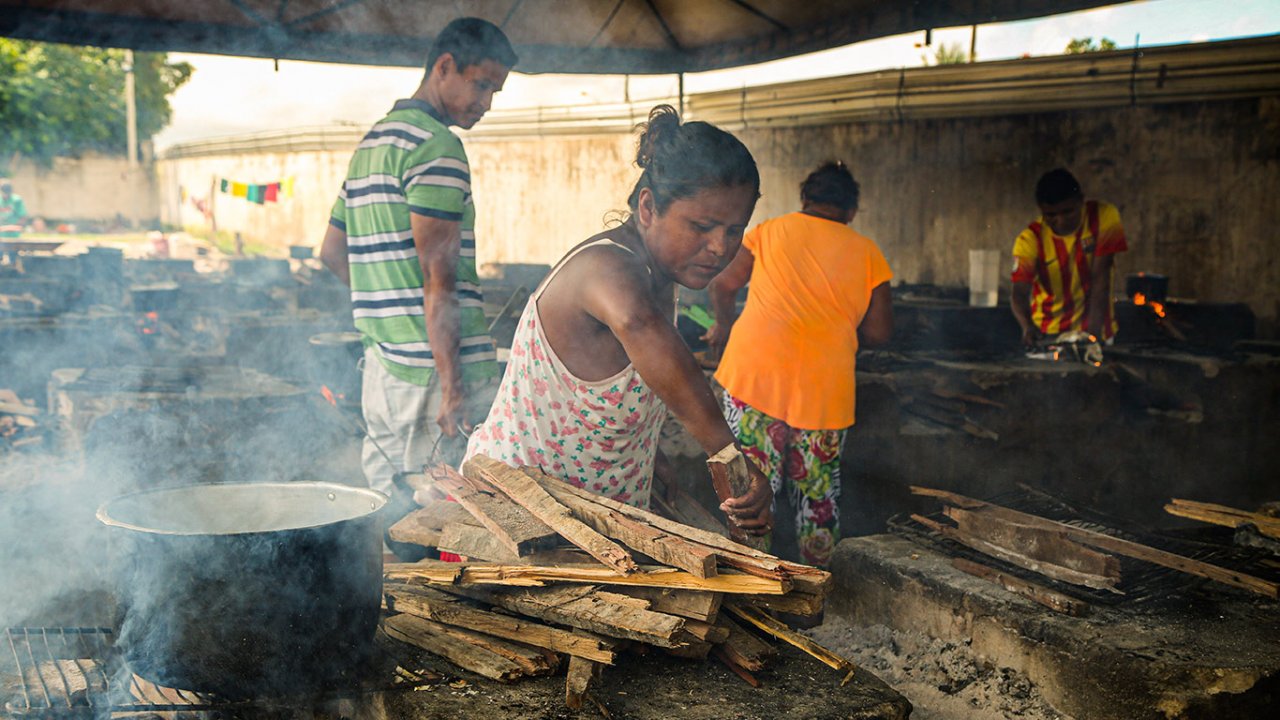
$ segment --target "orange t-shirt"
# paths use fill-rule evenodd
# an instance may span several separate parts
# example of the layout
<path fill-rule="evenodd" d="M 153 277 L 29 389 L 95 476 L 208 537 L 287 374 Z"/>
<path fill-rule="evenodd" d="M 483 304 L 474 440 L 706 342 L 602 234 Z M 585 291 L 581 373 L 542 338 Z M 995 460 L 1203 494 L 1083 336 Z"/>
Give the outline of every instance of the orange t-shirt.
<path fill-rule="evenodd" d="M 869 306 L 873 289 L 893 277 L 887 262 L 874 242 L 840 223 L 796 212 L 766 221 L 753 229 L 744 237 L 743 246 L 755 256 L 745 310 L 735 324 L 715 378 L 731 395 L 765 414 L 800 430 L 842 429 L 855 422 L 855 371 L 858 346 L 857 329 Z"/>

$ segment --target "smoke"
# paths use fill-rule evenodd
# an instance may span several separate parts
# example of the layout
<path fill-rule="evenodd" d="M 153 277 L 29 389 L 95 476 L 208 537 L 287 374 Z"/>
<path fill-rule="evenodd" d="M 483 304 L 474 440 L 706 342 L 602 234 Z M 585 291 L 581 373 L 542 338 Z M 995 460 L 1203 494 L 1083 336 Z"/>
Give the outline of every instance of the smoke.
<path fill-rule="evenodd" d="M 0 316 L 0 385 L 41 406 L 42 447 L 9 450 L 0 439 L 0 622 L 7 626 L 110 626 L 122 618 L 116 607 L 163 607 L 177 599 L 184 581 L 199 586 L 185 601 L 202 600 L 201 612 L 247 612 L 258 604 L 293 606 L 292 624 L 312 612 L 312 633 L 330 633 L 346 620 L 332 613 L 332 598 L 319 587 L 342 588 L 352 577 L 368 585 L 368 571 L 341 547 L 312 547 L 310 557 L 288 556 L 275 549 L 272 533 L 258 534 L 262 546 L 237 549 L 219 561 L 167 552 L 156 573 L 137 572 L 157 558 L 138 555 L 156 547 L 120 542 L 120 530 L 103 526 L 94 516 L 102 503 L 134 491 L 194 484 L 320 480 L 363 486 L 358 439 L 335 412 L 358 412 L 357 347 L 312 345 L 308 340 L 318 333 L 350 330 L 351 318 L 347 290 L 324 273 L 250 272 L 170 275 L 173 294 L 131 293 L 138 281 L 155 282 L 156 267 L 117 257 L 88 272 L 86 255 L 42 263 L 0 264 L 0 294 L 29 294 L 46 301 L 39 314 L 22 317 Z M 254 581 L 260 573 L 287 570 L 312 575 L 308 586 L 296 576 L 269 587 Z M 202 502 L 186 510 L 210 519 L 227 510 L 217 502 Z M 347 400 L 344 408 L 331 408 L 320 396 L 322 383 Z M 261 512 L 288 512 L 288 504 L 262 510 L 254 519 L 272 525 Z M 379 549 L 364 543 L 360 557 L 380 558 Z M 127 579 L 128 597 L 117 597 L 121 579 Z M 254 565 L 242 559 L 252 552 L 265 559 Z"/>

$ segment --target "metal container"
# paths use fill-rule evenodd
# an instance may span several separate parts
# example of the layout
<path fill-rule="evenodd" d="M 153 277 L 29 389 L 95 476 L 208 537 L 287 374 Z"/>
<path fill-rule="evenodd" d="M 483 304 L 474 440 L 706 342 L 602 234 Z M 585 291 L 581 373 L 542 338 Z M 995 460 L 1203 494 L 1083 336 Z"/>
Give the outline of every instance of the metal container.
<path fill-rule="evenodd" d="M 215 693 L 228 698 L 308 696 L 354 684 L 371 655 L 380 605 L 382 569 L 380 512 L 388 500 L 379 492 L 329 483 L 298 482 L 290 483 L 234 483 L 187 486 L 134 493 L 106 502 L 97 513 L 99 520 L 113 529 L 111 555 L 118 583 L 121 612 L 117 624 L 117 644 L 132 671 L 162 686 Z"/>

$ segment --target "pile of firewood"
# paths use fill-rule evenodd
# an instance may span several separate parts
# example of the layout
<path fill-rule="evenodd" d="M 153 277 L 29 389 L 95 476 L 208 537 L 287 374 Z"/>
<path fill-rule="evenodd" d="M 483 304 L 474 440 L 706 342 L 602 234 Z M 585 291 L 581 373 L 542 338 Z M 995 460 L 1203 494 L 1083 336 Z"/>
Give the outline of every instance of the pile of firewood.
<path fill-rule="evenodd" d="M 12 450 L 39 445 L 44 441 L 37 418 L 40 412 L 33 404 L 24 403 L 12 390 L 0 389 L 0 454 Z"/>
<path fill-rule="evenodd" d="M 703 530 L 587 492 L 530 468 L 516 469 L 480 455 L 467 463 L 463 475 L 443 466 L 412 479 L 422 506 L 390 529 L 391 539 L 464 556 L 462 563 L 431 560 L 385 566 L 384 600 L 388 614 L 382 626 L 390 637 L 418 646 L 482 676 L 502 681 L 554 673 L 568 656 L 567 705 L 581 708 L 591 681 L 627 647 L 639 650 L 655 647 L 679 657 L 703 659 L 713 655 L 751 683 L 775 648 L 747 627 L 798 646 L 849 677 L 854 666 L 776 621 L 767 610 L 812 617 L 820 613 L 832 578 L 824 570 L 786 561 Z"/>

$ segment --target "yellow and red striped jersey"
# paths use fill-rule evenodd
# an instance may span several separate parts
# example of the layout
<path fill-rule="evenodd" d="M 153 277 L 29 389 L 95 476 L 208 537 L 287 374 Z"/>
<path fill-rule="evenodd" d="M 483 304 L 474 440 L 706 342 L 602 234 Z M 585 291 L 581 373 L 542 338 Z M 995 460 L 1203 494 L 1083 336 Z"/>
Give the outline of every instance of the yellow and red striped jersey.
<path fill-rule="evenodd" d="M 1095 329 L 1085 327 L 1085 303 L 1091 281 L 1090 272 L 1092 259 L 1127 251 L 1127 244 L 1118 209 L 1108 202 L 1086 201 L 1081 225 L 1074 233 L 1064 236 L 1056 235 L 1042 217 L 1033 222 L 1016 237 L 1013 250 L 1015 262 L 1012 281 L 1032 283 L 1031 309 L 1033 321 L 1042 332 L 1049 335 L 1075 330 L 1084 330 L 1108 339 L 1114 336 L 1117 328 L 1112 298 L 1108 298 L 1105 326 L 1100 333 Z"/>

